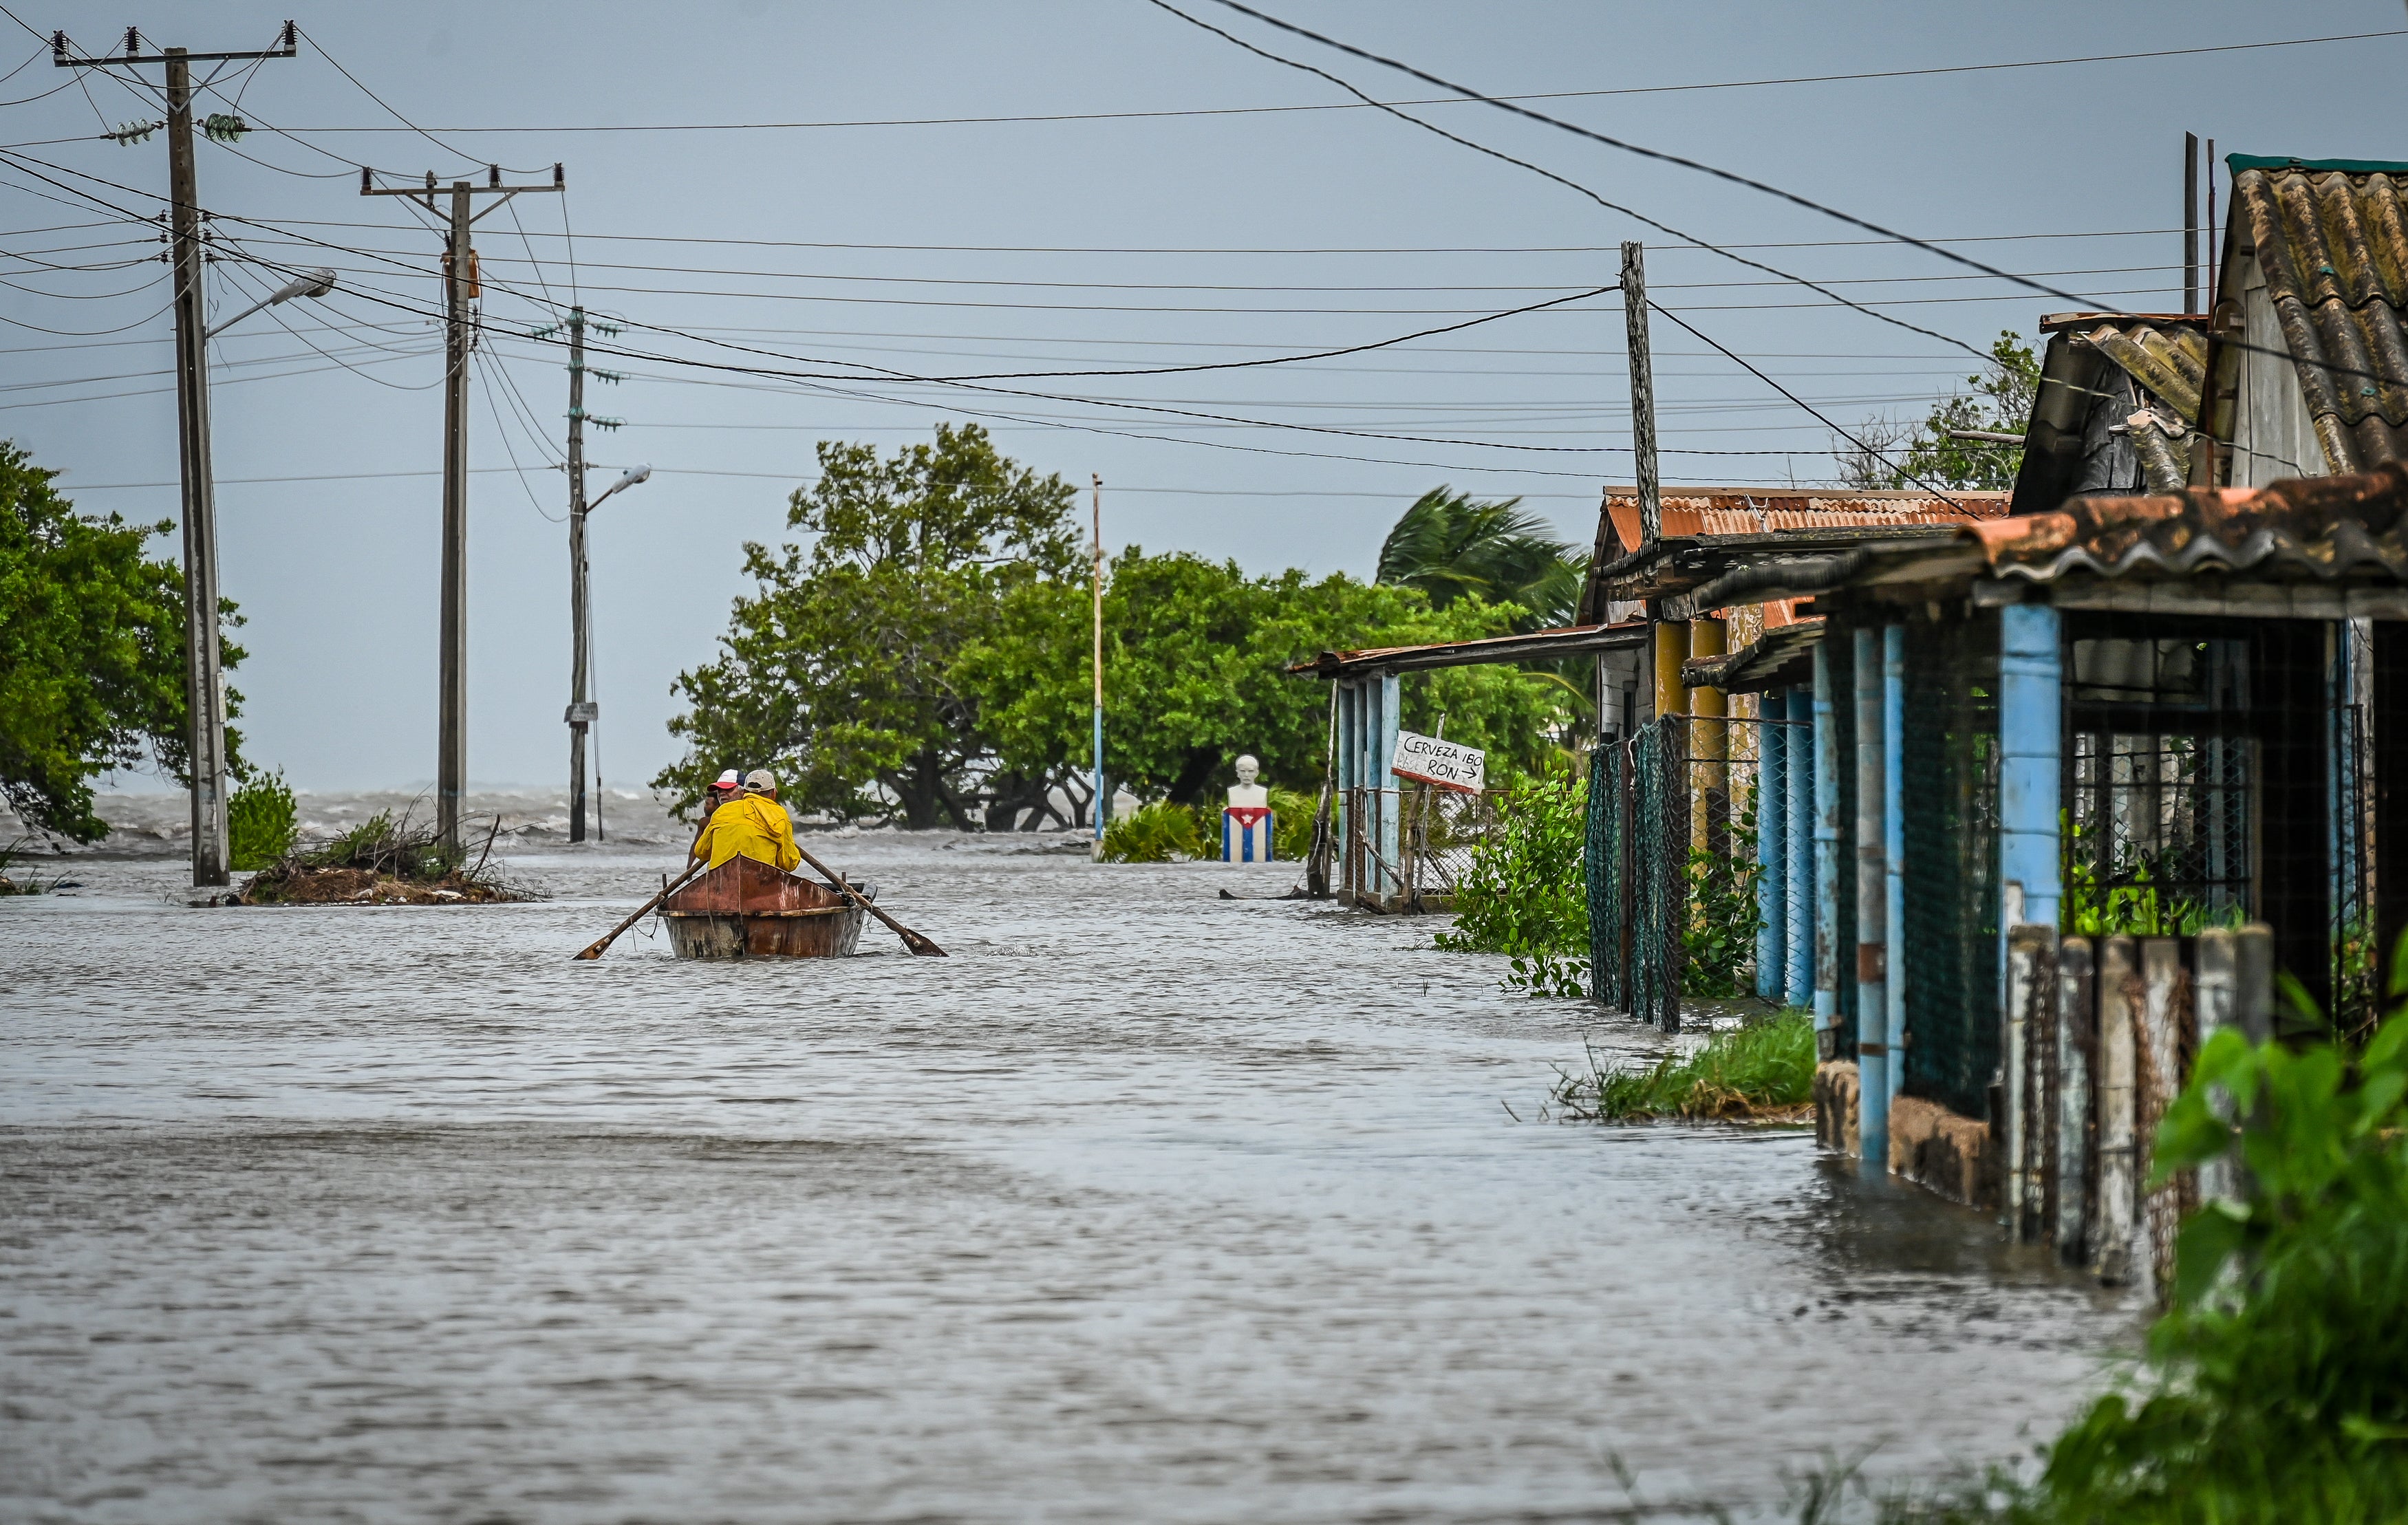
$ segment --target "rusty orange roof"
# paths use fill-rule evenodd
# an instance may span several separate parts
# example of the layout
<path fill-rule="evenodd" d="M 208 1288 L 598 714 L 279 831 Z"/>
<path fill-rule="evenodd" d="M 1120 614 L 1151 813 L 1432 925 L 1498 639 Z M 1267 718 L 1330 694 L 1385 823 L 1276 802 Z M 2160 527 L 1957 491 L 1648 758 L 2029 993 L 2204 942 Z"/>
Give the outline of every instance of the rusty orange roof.
<path fill-rule="evenodd" d="M 2045 583 L 2071 572 L 2114 578 L 2250 572 L 2257 580 L 2336 580 L 2357 572 L 2385 582 L 2408 578 L 2408 465 L 2390 461 L 2365 474 L 2289 479 L 2260 489 L 2189 489 L 2177 495 L 2077 498 L 2062 510 L 1970 526 L 1993 575 Z"/>

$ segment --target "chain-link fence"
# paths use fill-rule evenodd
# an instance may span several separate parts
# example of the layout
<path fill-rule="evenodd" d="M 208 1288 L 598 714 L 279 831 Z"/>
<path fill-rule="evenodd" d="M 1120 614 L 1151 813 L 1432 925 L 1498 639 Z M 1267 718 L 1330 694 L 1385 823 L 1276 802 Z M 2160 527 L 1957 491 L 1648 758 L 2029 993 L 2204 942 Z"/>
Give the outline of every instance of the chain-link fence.
<path fill-rule="evenodd" d="M 1357 788 L 1345 791 L 1342 841 L 1348 867 L 1344 882 L 1356 887 L 1358 896 L 1386 909 L 1412 912 L 1446 910 L 1469 872 L 1476 851 L 1500 830 L 1507 796 L 1503 791 L 1475 794 L 1418 784 L 1385 789 Z M 1376 821 L 1381 811 L 1392 812 L 1398 827 L 1394 862 L 1376 834 Z"/>
<path fill-rule="evenodd" d="M 1681 1030 L 1684 1001 L 1741 996 L 1752 987 L 1758 919 L 1756 809 L 1760 720 L 1678 716 L 1661 718 L 1592 754 L 1585 858 L 1591 938 L 1592 993 L 1600 1003 L 1671 1032 Z"/>

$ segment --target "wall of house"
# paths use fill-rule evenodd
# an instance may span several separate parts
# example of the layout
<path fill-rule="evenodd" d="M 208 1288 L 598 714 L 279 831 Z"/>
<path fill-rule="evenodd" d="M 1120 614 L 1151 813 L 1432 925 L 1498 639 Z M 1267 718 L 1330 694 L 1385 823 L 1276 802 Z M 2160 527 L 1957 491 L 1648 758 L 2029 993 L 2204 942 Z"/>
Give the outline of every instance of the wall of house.
<path fill-rule="evenodd" d="M 2261 268 L 2255 257 L 2243 257 L 2238 267 L 2243 342 L 2250 347 L 2240 362 L 2229 486 L 2257 488 L 2280 479 L 2328 474 L 2333 470 L 2316 435 Z"/>

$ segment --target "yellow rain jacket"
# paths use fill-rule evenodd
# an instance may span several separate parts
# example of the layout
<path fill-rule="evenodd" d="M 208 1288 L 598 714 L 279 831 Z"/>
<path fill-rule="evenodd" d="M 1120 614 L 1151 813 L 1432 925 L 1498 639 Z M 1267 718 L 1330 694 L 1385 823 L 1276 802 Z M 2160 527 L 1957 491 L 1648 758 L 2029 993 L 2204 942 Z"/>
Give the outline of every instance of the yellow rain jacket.
<path fill-rule="evenodd" d="M 694 857 L 707 858 L 709 867 L 715 868 L 738 856 L 749 857 L 791 873 L 801 863 L 791 820 L 781 804 L 761 795 L 745 794 L 717 806 L 692 849 Z"/>

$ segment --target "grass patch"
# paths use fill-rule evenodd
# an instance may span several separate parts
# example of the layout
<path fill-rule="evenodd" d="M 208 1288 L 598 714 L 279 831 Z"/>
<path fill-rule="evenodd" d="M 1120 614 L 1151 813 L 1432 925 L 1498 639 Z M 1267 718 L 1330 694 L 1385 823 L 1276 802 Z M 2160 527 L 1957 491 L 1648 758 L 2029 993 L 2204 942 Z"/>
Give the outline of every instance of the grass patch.
<path fill-rule="evenodd" d="M 11 873 L 28 855 L 24 848 L 29 838 L 21 838 L 17 842 L 0 849 L 0 896 L 35 895 L 50 892 L 72 883 L 56 875 L 49 885 L 45 885 L 28 869 Z"/>
<path fill-rule="evenodd" d="M 1154 863 L 1187 862 L 1205 857 L 1205 833 L 1197 809 L 1167 800 L 1146 804 L 1128 815 L 1107 823 L 1099 860 L 1107 862 Z M 1217 836 L 1213 845 L 1217 854 Z"/>
<path fill-rule="evenodd" d="M 1792 1010 L 1733 1031 L 1714 1033 L 1694 1055 L 1670 1056 L 1641 1071 L 1613 1070 L 1599 1064 L 1592 1049 L 1589 1074 L 1562 1073 L 1551 1099 L 1564 1113 L 1583 1120 L 1636 1122 L 1668 1118 L 1725 1120 L 1794 1120 L 1812 1105 L 1816 1051 L 1812 1014 Z"/>

